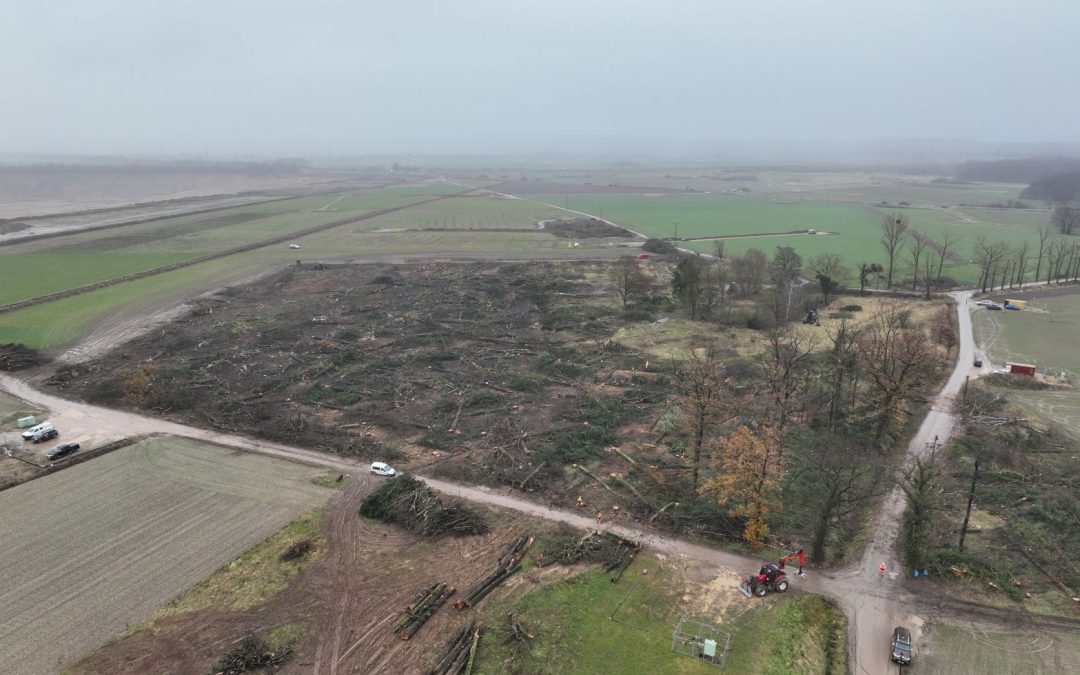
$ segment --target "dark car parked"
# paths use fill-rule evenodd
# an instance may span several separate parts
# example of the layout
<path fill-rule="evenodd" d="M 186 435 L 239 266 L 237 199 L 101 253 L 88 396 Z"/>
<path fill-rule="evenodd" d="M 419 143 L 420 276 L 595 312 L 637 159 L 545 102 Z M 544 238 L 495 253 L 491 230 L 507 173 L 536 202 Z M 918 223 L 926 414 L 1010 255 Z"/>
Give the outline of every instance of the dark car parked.
<path fill-rule="evenodd" d="M 896 627 L 892 636 L 891 649 L 891 659 L 895 662 L 904 665 L 909 665 L 912 661 L 912 644 L 910 632 L 906 628 L 900 627 Z"/>
<path fill-rule="evenodd" d="M 80 447 L 80 443 L 66 443 L 57 446 L 49 451 L 46 455 L 47 459 L 52 460 L 57 459 L 78 450 Z"/>
<path fill-rule="evenodd" d="M 56 429 L 50 429 L 32 437 L 33 443 L 38 443 L 44 441 L 53 439 L 58 437 L 58 433 Z"/>

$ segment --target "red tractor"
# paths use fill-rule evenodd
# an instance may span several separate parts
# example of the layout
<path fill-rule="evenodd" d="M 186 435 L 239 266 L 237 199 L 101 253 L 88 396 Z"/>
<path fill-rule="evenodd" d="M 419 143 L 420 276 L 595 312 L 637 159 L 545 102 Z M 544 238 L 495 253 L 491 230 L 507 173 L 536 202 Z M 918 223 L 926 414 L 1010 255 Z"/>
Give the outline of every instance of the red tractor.
<path fill-rule="evenodd" d="M 763 564 L 757 575 L 750 575 L 745 578 L 740 585 L 740 591 L 749 598 L 753 595 L 764 597 L 769 591 L 778 592 L 783 592 L 787 590 L 789 585 L 785 571 L 785 562 L 797 558 L 799 567 L 797 576 L 803 576 L 804 553 L 801 549 L 791 554 L 782 557 L 775 563 L 771 562 Z"/>

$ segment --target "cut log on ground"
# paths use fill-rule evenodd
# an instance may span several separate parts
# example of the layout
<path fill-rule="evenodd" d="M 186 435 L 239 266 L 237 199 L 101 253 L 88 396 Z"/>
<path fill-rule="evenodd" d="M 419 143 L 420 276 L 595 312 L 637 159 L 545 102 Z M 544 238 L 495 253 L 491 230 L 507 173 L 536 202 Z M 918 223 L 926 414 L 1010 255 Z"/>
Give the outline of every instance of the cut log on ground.
<path fill-rule="evenodd" d="M 500 557 L 494 570 L 471 589 L 464 598 L 456 602 L 454 606 L 460 610 L 474 605 L 519 569 L 522 560 L 533 542 L 533 538 L 527 535 L 523 535 L 512 543 Z"/>

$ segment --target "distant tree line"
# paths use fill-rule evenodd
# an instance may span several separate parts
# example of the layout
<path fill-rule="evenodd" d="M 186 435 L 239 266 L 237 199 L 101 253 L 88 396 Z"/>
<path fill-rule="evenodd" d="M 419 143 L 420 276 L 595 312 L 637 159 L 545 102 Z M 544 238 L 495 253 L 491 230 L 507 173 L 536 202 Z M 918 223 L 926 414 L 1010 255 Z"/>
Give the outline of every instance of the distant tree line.
<path fill-rule="evenodd" d="M 1080 168 L 1069 171 L 1061 172 L 1035 179 L 1019 196 L 1023 199 L 1039 200 L 1053 203 L 1067 203 L 1080 201 Z"/>
<path fill-rule="evenodd" d="M 29 165 L 14 165 L 0 166 L 0 173 L 43 173 L 90 172 L 135 174 L 204 173 L 214 174 L 225 173 L 260 176 L 271 175 L 289 175 L 303 172 L 307 167 L 307 163 L 302 160 L 279 160 L 262 162 L 219 161 L 205 160 L 171 160 L 167 161 L 142 161 L 135 163 L 45 163 Z"/>
<path fill-rule="evenodd" d="M 1054 174 L 1072 170 L 1080 170 L 1080 158 L 1050 157 L 1033 157 L 987 161 L 971 161 L 961 164 L 955 171 L 957 179 L 972 181 L 987 181 L 1029 183 Z"/>

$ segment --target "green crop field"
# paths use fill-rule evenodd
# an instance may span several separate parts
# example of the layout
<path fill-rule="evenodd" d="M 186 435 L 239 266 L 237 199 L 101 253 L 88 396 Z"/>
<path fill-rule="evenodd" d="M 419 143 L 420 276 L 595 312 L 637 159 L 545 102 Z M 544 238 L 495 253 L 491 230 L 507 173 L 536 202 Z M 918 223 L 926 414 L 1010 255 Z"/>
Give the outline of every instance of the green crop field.
<path fill-rule="evenodd" d="M 0 315 L 0 343 L 17 342 L 35 348 L 47 348 L 65 344 L 84 336 L 97 326 L 135 313 L 148 312 L 160 305 L 167 306 L 215 287 L 233 282 L 265 268 L 265 259 L 249 253 L 224 258 L 38 305 Z"/>
<path fill-rule="evenodd" d="M 818 190 L 817 193 L 826 198 L 837 198 L 874 204 L 879 204 L 883 201 L 893 205 L 907 201 L 910 205 L 956 206 L 960 205 L 981 206 L 991 203 L 1006 202 L 1010 199 L 1018 199 L 1025 185 L 990 183 L 953 184 L 944 183 L 940 184 L 926 181 L 901 181 L 895 183 L 880 185 L 848 186 Z"/>
<path fill-rule="evenodd" d="M 353 226 L 356 231 L 369 231 L 398 228 L 500 229 L 512 228 L 536 229 L 539 221 L 573 215 L 561 210 L 531 201 L 491 196 L 466 196 L 446 199 L 421 205 L 375 218 Z"/>
<path fill-rule="evenodd" d="M 70 252 L 66 253 L 12 255 L 0 257 L 0 304 L 5 304 L 58 291 L 76 287 L 170 264 L 191 257 L 185 254 L 169 253 L 141 253 L 113 252 L 91 253 Z"/>
<path fill-rule="evenodd" d="M 916 661 L 912 666 L 912 671 L 934 675 L 1003 675 L 1051 673 L 1073 673 L 1080 671 L 1080 638 L 1074 635 L 1045 630 L 1041 631 L 1021 630 L 1010 631 L 990 630 L 977 627 L 964 627 L 941 624 L 930 624 L 924 634 L 923 643 L 917 646 Z"/>
<path fill-rule="evenodd" d="M 781 203 L 746 197 L 698 194 L 673 194 L 658 196 L 628 195 L 571 195 L 564 197 L 542 197 L 539 201 L 596 215 L 602 211 L 604 217 L 649 236 L 662 237 L 682 237 L 723 236 L 766 233 L 776 233 L 810 229 L 833 232 L 874 231 L 880 221 L 874 211 L 858 206 L 820 202 L 800 203 Z"/>
<path fill-rule="evenodd" d="M 170 218 L 149 223 L 67 235 L 0 248 L 0 305 L 106 280 L 286 234 L 292 231 L 376 210 L 421 201 L 424 195 L 370 195 L 360 192 L 348 195 L 348 210 L 316 211 L 328 202 L 325 196 L 302 198 L 235 208 L 208 214 Z"/>

